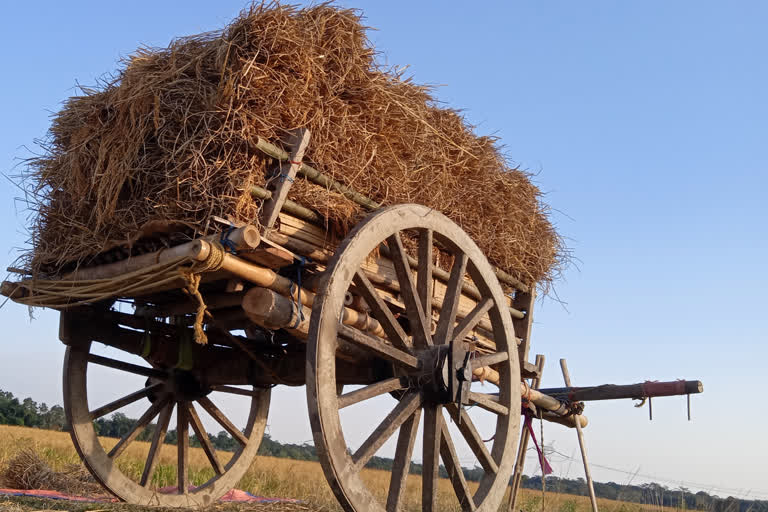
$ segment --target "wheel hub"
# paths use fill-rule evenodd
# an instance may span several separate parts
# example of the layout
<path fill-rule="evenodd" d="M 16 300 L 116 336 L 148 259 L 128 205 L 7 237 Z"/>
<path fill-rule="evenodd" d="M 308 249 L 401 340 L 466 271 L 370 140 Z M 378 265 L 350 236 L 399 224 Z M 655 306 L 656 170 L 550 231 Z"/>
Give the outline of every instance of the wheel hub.
<path fill-rule="evenodd" d="M 469 361 L 469 353 L 460 346 L 452 345 L 440 345 L 423 352 L 421 357 L 422 361 L 422 368 L 432 368 L 426 375 L 427 382 L 422 381 L 422 387 L 424 391 L 425 399 L 431 402 L 444 405 L 452 403 L 459 405 L 467 402 L 467 393 L 472 380 L 472 371 Z"/>
<path fill-rule="evenodd" d="M 162 394 L 170 393 L 176 401 L 195 401 L 206 396 L 211 393 L 212 389 L 208 386 L 204 386 L 196 375 L 191 372 L 177 369 L 174 369 L 169 372 L 168 378 L 163 380 L 154 378 L 149 378 L 146 383 L 147 387 L 157 383 L 163 383 L 162 388 L 150 394 L 148 398 L 153 404 Z"/>

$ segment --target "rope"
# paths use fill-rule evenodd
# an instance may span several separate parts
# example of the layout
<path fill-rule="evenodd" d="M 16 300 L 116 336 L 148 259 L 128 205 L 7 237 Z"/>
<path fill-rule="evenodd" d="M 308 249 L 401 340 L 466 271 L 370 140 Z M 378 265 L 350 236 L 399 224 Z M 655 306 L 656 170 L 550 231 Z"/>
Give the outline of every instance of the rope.
<path fill-rule="evenodd" d="M 297 286 L 296 299 L 295 303 L 293 300 L 294 292 L 293 294 L 294 283 L 292 280 L 289 289 L 289 295 L 292 299 L 291 302 L 292 308 L 296 306 L 297 313 L 295 323 L 288 328 L 295 329 L 305 320 L 301 298 L 302 283 L 301 285 L 301 277 L 302 271 L 306 263 L 306 258 L 302 256 L 298 256 L 299 260 L 296 265 L 297 269 L 297 279 L 295 285 Z"/>
<path fill-rule="evenodd" d="M 109 278 L 86 280 L 45 280 L 31 279 L 18 282 L 17 286 L 27 292 L 26 296 L 12 298 L 17 302 L 33 307 L 67 308 L 94 303 L 122 296 L 136 296 L 159 289 L 164 286 L 182 280 L 184 284 L 182 290 L 189 294 L 198 304 L 194 326 L 194 341 L 200 344 L 207 344 L 207 339 L 203 327 L 203 322 L 207 309 L 199 289 L 202 273 L 214 272 L 222 268 L 227 251 L 221 243 L 215 241 L 210 243 L 210 252 L 205 260 L 190 264 L 189 257 L 184 256 Z"/>
<path fill-rule="evenodd" d="M 236 228 L 234 225 L 230 224 L 230 227 L 221 234 L 219 242 L 220 242 L 222 246 L 226 248 L 228 252 L 234 255 L 237 254 L 237 246 L 229 237 Z"/>

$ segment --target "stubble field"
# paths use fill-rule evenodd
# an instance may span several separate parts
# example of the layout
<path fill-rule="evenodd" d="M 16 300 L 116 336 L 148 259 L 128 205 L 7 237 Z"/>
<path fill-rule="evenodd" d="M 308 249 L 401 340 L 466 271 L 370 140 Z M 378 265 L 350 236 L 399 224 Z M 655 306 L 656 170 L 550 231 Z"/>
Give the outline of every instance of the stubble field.
<path fill-rule="evenodd" d="M 336 512 L 341 510 L 327 485 L 320 466 L 317 462 L 258 456 L 237 487 L 256 495 L 278 498 L 290 498 L 302 500 L 302 505 L 279 504 L 269 505 L 218 505 L 214 510 L 268 510 L 276 512 L 299 510 Z M 67 433 L 21 427 L 0 425 L 0 472 L 17 454 L 31 449 L 55 471 L 71 471 L 80 461 Z M 542 491 L 522 489 L 518 507 L 525 512 L 589 512 L 591 508 L 587 497 L 547 492 L 542 501 Z M 36 510 L 121 510 L 125 512 L 135 512 L 146 509 L 124 505 L 96 504 L 74 504 L 70 502 L 42 501 L 38 499 L 10 499 L 0 497 L 0 511 L 18 512 Z M 149 443 L 134 442 L 119 459 L 122 471 L 136 478 L 141 474 Z M 175 484 L 175 446 L 164 445 L 153 482 L 157 487 Z M 193 484 L 202 483 L 214 475 L 201 448 L 190 448 L 190 478 Z M 659 511 L 659 507 L 599 499 L 599 507 L 602 512 L 644 512 Z M 460 510 L 449 481 L 442 478 L 439 483 L 439 510 L 449 512 Z M 377 470 L 364 470 L 363 477 L 374 491 L 384 496 L 389 484 L 389 472 Z M 420 476 L 411 475 L 407 488 L 406 512 L 418 511 L 417 500 L 420 495 Z M 117 439 L 103 439 L 104 447 L 111 447 Z M 0 487 L 10 484 L 0 480 Z M 506 500 L 501 510 L 507 511 Z M 157 508 L 147 509 L 157 512 Z"/>

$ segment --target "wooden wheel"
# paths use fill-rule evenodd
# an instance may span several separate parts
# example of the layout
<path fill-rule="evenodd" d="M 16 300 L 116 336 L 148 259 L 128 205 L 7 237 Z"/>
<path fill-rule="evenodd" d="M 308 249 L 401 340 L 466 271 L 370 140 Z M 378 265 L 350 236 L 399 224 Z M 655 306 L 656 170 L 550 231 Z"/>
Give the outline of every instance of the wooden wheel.
<path fill-rule="evenodd" d="M 520 372 L 512 321 L 507 309 L 508 303 L 489 263 L 474 242 L 456 225 L 440 213 L 419 205 L 399 205 L 374 212 L 357 226 L 340 245 L 327 270 L 328 277 L 313 305 L 308 343 L 307 396 L 315 442 L 327 480 L 346 511 L 392 511 L 418 508 L 426 511 L 449 510 L 439 477 L 441 458 L 461 510 L 496 511 L 501 501 L 513 469 L 520 418 Z M 338 395 L 336 381 L 336 351 L 343 342 L 369 355 L 381 370 L 380 380 Z M 377 251 L 385 242 L 396 271 L 403 309 L 401 317 L 389 296 L 385 298 L 372 284 L 364 266 Z M 346 295 L 349 291 L 362 297 L 386 334 L 386 340 L 341 323 L 340 318 Z M 450 253 L 453 261 L 441 306 L 433 308 L 433 242 L 441 248 L 441 256 Z M 394 458 L 388 484 L 375 481 L 382 478 L 362 470 L 385 444 Z M 500 375 L 498 396 L 472 382 L 472 369 L 492 363 Z M 464 341 L 482 320 L 488 327 L 496 349 L 480 352 Z M 466 273 L 480 293 L 480 300 L 461 317 L 458 313 Z M 467 481 L 461 467 L 465 455 L 471 455 L 483 471 L 478 483 Z M 416 277 L 402 242 L 407 239 L 418 239 Z M 362 403 L 371 404 L 349 424 L 342 416 Z M 422 475 L 408 477 L 413 453 L 422 463 Z M 381 410 L 384 418 L 360 425 Z"/>
<path fill-rule="evenodd" d="M 95 354 L 93 342 L 85 342 L 67 347 L 64 363 L 64 406 L 75 447 L 87 468 L 105 488 L 119 498 L 130 503 L 171 507 L 196 507 L 210 504 L 236 485 L 254 459 L 264 432 L 271 392 L 267 389 L 218 386 L 217 389 L 248 402 L 244 429 L 238 428 L 213 401 L 210 388 L 206 388 L 192 372 L 174 369 L 160 369 Z M 95 408 L 89 402 L 88 373 L 105 372 L 114 373 L 115 383 L 133 378 L 135 391 Z M 116 443 L 97 437 L 93 422 L 127 406 L 144 411 L 138 420 Z M 215 451 L 199 414 L 203 411 L 234 438 L 238 447 L 233 454 Z M 190 458 L 190 427 L 199 441 L 210 469 L 197 470 L 192 475 L 188 466 Z M 150 444 L 136 442 L 137 438 L 151 422 L 156 422 Z M 162 445 L 169 427 L 177 432 L 177 446 Z M 103 395 L 103 389 L 92 389 L 96 394 Z M 101 375 L 100 382 L 106 382 L 109 376 Z"/>

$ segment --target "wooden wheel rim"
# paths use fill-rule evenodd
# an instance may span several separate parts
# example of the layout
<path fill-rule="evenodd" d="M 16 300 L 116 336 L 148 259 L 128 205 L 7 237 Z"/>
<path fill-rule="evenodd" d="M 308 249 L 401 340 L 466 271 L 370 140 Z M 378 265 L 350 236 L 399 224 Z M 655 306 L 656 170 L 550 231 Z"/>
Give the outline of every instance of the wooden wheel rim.
<path fill-rule="evenodd" d="M 255 457 L 265 429 L 271 394 L 269 389 L 255 390 L 257 394 L 252 398 L 244 435 L 248 442 L 239 448 L 224 467 L 222 474 L 216 475 L 205 483 L 186 493 L 162 493 L 148 487 L 144 487 L 124 474 L 104 449 L 98 439 L 94 427 L 88 402 L 87 381 L 88 357 L 90 352 L 91 342 L 76 346 L 68 346 L 65 354 L 63 378 L 64 406 L 67 420 L 71 427 L 71 439 L 81 459 L 95 479 L 107 490 L 123 501 L 134 504 L 170 507 L 197 507 L 209 505 L 235 486 L 246 471 Z"/>
<path fill-rule="evenodd" d="M 504 294 L 485 256 L 464 231 L 442 214 L 419 205 L 398 205 L 373 212 L 351 232 L 338 248 L 328 267 L 328 277 L 317 296 L 312 311 L 307 351 L 307 389 L 308 405 L 315 443 L 327 480 L 343 508 L 351 512 L 384 511 L 385 507 L 371 493 L 360 477 L 345 440 L 339 414 L 339 404 L 335 382 L 335 356 L 338 343 L 339 317 L 346 292 L 363 260 L 384 241 L 400 231 L 412 229 L 430 230 L 443 245 L 466 254 L 470 263 L 467 268 L 482 296 L 492 298 L 496 305 L 505 304 Z M 519 432 L 520 394 L 514 392 L 520 381 L 519 364 L 511 316 L 495 305 L 488 312 L 493 326 L 494 339 L 499 350 L 506 350 L 510 357 L 497 368 L 500 375 L 499 402 L 508 406 L 508 415 L 499 415 L 496 424 L 495 441 L 490 454 L 499 467 L 495 474 L 486 473 L 472 499 L 473 504 L 463 503 L 462 507 L 468 510 L 495 511 L 500 504 L 513 469 L 515 454 L 514 443 Z M 435 497 L 422 505 L 424 510 L 436 510 Z M 400 509 L 399 499 L 386 505 L 386 511 Z M 421 403 L 414 414 L 417 424 Z M 423 417 L 429 417 L 428 406 Z"/>

